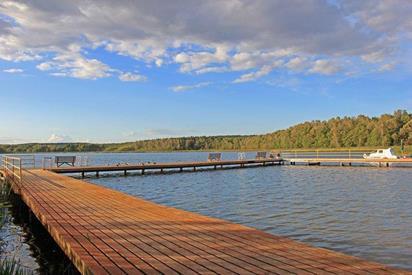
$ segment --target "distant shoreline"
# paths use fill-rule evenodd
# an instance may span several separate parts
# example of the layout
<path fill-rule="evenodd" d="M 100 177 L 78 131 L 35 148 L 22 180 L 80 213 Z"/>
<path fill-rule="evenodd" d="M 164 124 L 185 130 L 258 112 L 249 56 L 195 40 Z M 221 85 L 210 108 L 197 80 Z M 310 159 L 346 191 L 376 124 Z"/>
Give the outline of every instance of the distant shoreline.
<path fill-rule="evenodd" d="M 94 153 L 98 154 L 103 153 L 177 153 L 200 152 L 247 152 L 268 151 L 279 152 L 286 151 L 309 152 L 313 152 L 317 151 L 322 152 L 343 152 L 347 151 L 360 152 L 366 152 L 373 151 L 378 149 L 387 148 L 388 146 L 377 146 L 375 147 L 352 147 L 330 148 L 272 148 L 238 149 L 210 149 L 188 150 L 148 150 L 126 151 L 107 151 L 103 150 L 99 151 L 39 151 L 34 152 L 32 151 L 5 152 L 0 152 L 0 154 L 36 154 L 59 153 Z M 412 153 L 412 145 L 404 146 L 404 154 L 408 155 Z M 397 154 L 401 154 L 400 146 L 389 146 L 394 149 Z"/>
<path fill-rule="evenodd" d="M 379 117 L 369 117 L 362 115 L 354 117 L 338 117 L 323 121 L 315 120 L 301 123 L 283 130 L 279 130 L 271 133 L 255 135 L 235 135 L 201 136 L 171 137 L 116 143 L 83 143 L 79 142 L 59 143 L 35 143 L 0 145 L 0 153 L 81 152 L 156 152 L 225 151 L 300 150 L 311 151 L 315 150 L 330 151 L 355 150 L 370 150 L 381 148 L 393 147 L 399 155 L 402 141 L 405 146 L 405 153 L 410 154 L 412 150 L 412 114 L 405 110 L 398 110 L 391 114 L 383 114 Z"/>

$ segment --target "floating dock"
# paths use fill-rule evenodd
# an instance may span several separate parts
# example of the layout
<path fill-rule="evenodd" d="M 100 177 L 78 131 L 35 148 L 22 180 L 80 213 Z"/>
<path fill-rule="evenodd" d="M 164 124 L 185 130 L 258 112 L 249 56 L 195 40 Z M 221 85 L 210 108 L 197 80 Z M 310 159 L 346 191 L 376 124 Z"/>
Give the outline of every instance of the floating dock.
<path fill-rule="evenodd" d="M 281 156 L 285 164 L 296 165 L 300 164 L 307 165 L 318 165 L 341 166 L 350 166 L 354 165 L 361 166 L 367 166 L 388 167 L 392 166 L 412 168 L 412 157 L 384 158 L 386 157 L 378 158 L 366 158 L 363 156 L 371 154 L 371 152 L 360 150 L 349 150 L 327 151 L 318 150 L 314 151 L 300 151 L 296 150 L 294 151 L 282 151 Z"/>
<path fill-rule="evenodd" d="M 22 199 L 82 274 L 310 274 L 412 274 L 406 271 L 399 270 L 322 248 L 317 248 L 283 237 L 276 236 L 248 227 L 157 204 L 100 186 L 45 170 L 38 169 L 28 170 L 17 171 L 21 178 L 14 178 L 13 189 Z"/>
<path fill-rule="evenodd" d="M 352 164 L 375 165 L 379 167 L 388 167 L 393 164 L 401 165 L 405 167 L 412 167 L 412 158 L 396 159 L 375 159 L 353 158 L 307 158 L 303 157 L 301 158 L 288 158 L 283 161 L 288 162 L 286 163 L 293 165 L 299 164 L 314 165 L 333 165 L 348 166 L 352 166 Z"/>

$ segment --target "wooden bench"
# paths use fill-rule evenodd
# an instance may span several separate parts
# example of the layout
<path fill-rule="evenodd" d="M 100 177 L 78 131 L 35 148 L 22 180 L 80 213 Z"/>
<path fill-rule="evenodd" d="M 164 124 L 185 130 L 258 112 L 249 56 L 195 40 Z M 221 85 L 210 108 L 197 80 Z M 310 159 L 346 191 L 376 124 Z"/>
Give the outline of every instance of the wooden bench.
<path fill-rule="evenodd" d="M 270 152 L 268 158 L 271 159 L 280 159 L 281 157 L 281 156 L 280 152 Z"/>
<path fill-rule="evenodd" d="M 221 161 L 221 153 L 209 153 L 208 157 L 208 161 Z"/>
<path fill-rule="evenodd" d="M 267 152 L 257 152 L 256 155 L 256 159 L 266 159 L 267 157 Z"/>
<path fill-rule="evenodd" d="M 76 161 L 76 156 L 56 156 L 55 159 L 56 166 L 59 167 L 65 164 L 70 166 L 74 166 Z"/>

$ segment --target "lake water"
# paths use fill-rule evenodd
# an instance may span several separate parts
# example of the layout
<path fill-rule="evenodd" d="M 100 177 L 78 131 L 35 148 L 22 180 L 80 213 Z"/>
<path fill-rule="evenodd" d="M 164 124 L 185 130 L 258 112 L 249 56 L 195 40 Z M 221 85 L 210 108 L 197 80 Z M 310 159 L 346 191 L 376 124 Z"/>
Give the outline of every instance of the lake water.
<path fill-rule="evenodd" d="M 331 249 L 393 266 L 412 270 L 412 169 L 407 168 L 282 166 L 258 167 L 257 168 L 162 174 L 148 174 L 144 176 L 103 176 L 99 178 L 89 178 L 85 180 L 162 204 L 215 217 L 250 226 L 278 235 L 286 236 L 313 245 Z M 89 154 L 89 164 L 96 164 L 204 160 L 208 153 L 197 153 L 119 154 Z M 237 159 L 237 153 L 224 153 L 223 159 Z"/>

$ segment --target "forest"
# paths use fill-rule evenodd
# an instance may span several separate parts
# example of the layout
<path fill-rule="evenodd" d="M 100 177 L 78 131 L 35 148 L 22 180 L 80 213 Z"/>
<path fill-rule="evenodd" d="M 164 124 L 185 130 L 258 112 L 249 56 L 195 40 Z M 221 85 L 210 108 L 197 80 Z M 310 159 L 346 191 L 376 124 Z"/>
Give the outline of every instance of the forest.
<path fill-rule="evenodd" d="M 405 110 L 398 110 L 391 114 L 384 114 L 378 117 L 370 117 L 363 115 L 352 117 L 337 117 L 322 121 L 318 120 L 310 121 L 298 124 L 283 130 L 261 135 L 212 136 L 199 136 L 155 139 L 121 143 L 94 144 L 90 143 L 33 143 L 10 145 L 0 145 L 0 153 L 25 153 L 48 152 L 121 152 L 132 151 L 137 152 L 160 151 L 205 150 L 257 150 L 317 148 L 322 148 L 379 147 L 400 146 L 401 142 L 405 145 L 412 145 L 412 114 Z"/>

